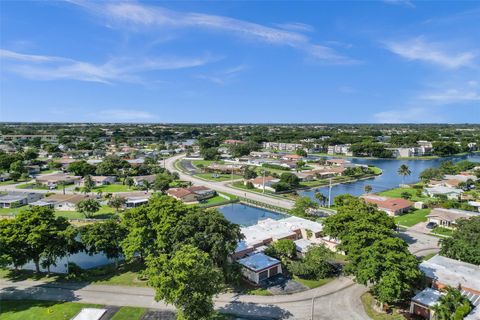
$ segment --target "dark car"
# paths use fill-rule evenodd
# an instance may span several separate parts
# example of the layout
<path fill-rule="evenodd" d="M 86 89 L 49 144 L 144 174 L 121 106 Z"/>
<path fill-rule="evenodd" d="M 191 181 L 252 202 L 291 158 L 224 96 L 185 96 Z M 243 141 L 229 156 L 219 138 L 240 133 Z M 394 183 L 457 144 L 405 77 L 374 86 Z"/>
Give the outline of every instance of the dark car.
<path fill-rule="evenodd" d="M 426 226 L 427 229 L 433 229 L 438 225 L 434 222 L 429 222 Z"/>

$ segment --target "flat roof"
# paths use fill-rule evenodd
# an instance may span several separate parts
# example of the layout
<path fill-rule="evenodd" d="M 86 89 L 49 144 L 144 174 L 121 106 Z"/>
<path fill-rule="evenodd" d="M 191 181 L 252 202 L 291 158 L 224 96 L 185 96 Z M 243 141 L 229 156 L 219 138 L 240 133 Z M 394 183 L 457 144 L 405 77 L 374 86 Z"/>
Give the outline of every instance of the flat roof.
<path fill-rule="evenodd" d="M 274 258 L 268 256 L 263 253 L 255 253 L 255 254 L 239 260 L 237 262 L 249 269 L 256 272 L 261 271 L 263 270 L 274 266 L 280 264 L 280 261 Z"/>
<path fill-rule="evenodd" d="M 84 308 L 71 320 L 99 320 L 105 314 L 107 310 L 106 309 L 92 308 Z"/>
<path fill-rule="evenodd" d="M 480 291 L 480 266 L 475 265 L 452 259 L 440 255 L 436 255 L 428 260 L 421 263 L 420 268 L 428 278 L 434 279 L 444 284 L 454 287 L 458 287 L 459 283 L 463 287 L 475 290 Z"/>
<path fill-rule="evenodd" d="M 412 299 L 412 301 L 419 303 L 425 306 L 431 307 L 435 305 L 443 294 L 439 291 L 431 288 L 427 288 L 415 295 Z"/>

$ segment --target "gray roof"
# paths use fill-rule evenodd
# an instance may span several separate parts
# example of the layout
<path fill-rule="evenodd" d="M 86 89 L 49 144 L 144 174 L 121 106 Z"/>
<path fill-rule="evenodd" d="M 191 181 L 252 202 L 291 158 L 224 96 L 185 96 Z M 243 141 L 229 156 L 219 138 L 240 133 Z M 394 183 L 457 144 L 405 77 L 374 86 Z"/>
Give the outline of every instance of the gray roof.
<path fill-rule="evenodd" d="M 416 302 L 425 306 L 431 307 L 435 305 L 443 294 L 439 291 L 431 288 L 427 288 L 415 295 L 412 299 L 412 301 Z"/>
<path fill-rule="evenodd" d="M 247 267 L 247 268 L 256 272 L 272 267 L 276 265 L 280 264 L 280 261 L 274 258 L 268 256 L 263 253 L 257 253 L 242 259 L 238 260 L 238 264 L 239 263 L 243 266 Z"/>

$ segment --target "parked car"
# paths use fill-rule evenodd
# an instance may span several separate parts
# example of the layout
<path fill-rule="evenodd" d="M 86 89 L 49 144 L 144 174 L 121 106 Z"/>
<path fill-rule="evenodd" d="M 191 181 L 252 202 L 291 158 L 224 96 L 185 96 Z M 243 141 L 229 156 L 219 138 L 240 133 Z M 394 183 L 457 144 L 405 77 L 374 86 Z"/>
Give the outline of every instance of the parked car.
<path fill-rule="evenodd" d="M 428 224 L 427 222 L 426 228 L 429 229 L 433 229 L 438 225 L 434 222 L 429 222 Z"/>

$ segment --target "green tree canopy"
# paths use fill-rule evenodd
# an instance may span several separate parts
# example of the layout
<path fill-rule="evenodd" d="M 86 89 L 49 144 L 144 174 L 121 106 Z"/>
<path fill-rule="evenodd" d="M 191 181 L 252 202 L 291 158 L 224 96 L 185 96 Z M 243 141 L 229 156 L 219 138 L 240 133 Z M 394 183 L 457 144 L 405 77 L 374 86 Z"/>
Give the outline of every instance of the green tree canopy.
<path fill-rule="evenodd" d="M 467 220 L 463 219 L 457 221 L 457 227 L 452 236 L 448 238 L 443 238 L 440 240 L 441 246 L 440 254 L 453 259 L 459 260 L 477 265 L 480 265 L 480 217 L 473 217 Z"/>
<path fill-rule="evenodd" d="M 463 296 L 456 288 L 448 287 L 444 290 L 445 294 L 439 300 L 437 305 L 433 306 L 432 309 L 435 313 L 436 319 L 441 320 L 461 320 L 469 314 L 472 309 L 471 304 L 467 297 Z"/>

